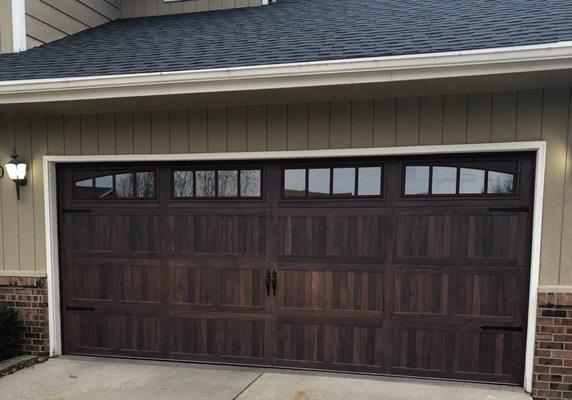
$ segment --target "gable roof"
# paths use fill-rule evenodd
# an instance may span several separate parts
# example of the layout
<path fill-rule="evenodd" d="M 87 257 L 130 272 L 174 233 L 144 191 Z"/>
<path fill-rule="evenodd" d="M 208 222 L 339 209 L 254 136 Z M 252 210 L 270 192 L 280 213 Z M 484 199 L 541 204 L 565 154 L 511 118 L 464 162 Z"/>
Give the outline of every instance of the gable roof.
<path fill-rule="evenodd" d="M 24 52 L 0 56 L 0 81 L 132 74 L 206 69 L 420 54 L 495 48 L 572 41 L 572 2 L 567 0 L 279 0 L 277 4 L 262 7 L 117 20 Z"/>

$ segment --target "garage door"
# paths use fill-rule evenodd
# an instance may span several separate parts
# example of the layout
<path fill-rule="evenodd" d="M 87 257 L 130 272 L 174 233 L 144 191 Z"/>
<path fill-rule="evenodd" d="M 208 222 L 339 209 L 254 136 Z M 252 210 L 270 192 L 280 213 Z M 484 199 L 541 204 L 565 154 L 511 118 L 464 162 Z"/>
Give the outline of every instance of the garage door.
<path fill-rule="evenodd" d="M 501 154 L 493 156 L 473 155 L 451 157 L 342 159 L 219 163 L 63 165 L 59 168 L 61 273 L 64 351 L 69 354 L 102 355 L 282 366 L 522 384 L 523 376 L 530 258 L 534 157 L 528 154 Z"/>

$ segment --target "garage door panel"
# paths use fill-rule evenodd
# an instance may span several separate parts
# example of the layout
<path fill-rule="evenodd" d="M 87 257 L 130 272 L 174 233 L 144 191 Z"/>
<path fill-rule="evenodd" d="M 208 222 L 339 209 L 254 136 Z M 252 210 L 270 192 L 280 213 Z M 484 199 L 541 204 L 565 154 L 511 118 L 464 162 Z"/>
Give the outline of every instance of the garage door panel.
<path fill-rule="evenodd" d="M 64 337 L 68 343 L 72 343 L 68 351 L 72 353 L 103 354 L 111 354 L 118 349 L 121 335 L 120 317 L 116 315 L 108 315 L 85 312 L 78 312 L 66 311 L 65 316 L 67 323 L 64 330 Z"/>
<path fill-rule="evenodd" d="M 319 310 L 330 310 L 383 311 L 384 282 L 386 278 L 384 272 L 360 271 L 343 271 L 281 270 L 279 276 L 276 303 L 278 307 L 296 309 Z"/>
<path fill-rule="evenodd" d="M 379 327 L 353 325 L 349 326 L 337 325 L 314 321 L 314 323 L 292 322 L 279 322 L 276 329 L 277 333 L 277 359 L 279 364 L 284 365 L 303 366 L 317 368 L 344 369 L 350 367 L 354 369 L 381 372 L 382 362 L 383 329 Z"/>
<path fill-rule="evenodd" d="M 477 263 L 486 265 L 491 263 L 517 265 L 523 265 L 526 258 L 527 252 L 523 251 L 527 241 L 522 242 L 530 227 L 527 218 L 519 215 L 402 215 L 397 217 L 397 262 L 404 263 L 410 262 L 419 263 L 425 260 L 429 263 Z"/>
<path fill-rule="evenodd" d="M 216 335 L 218 328 L 218 321 L 211 319 L 179 318 L 173 318 L 170 322 L 170 348 L 169 354 L 176 358 L 213 356 L 217 354 L 216 343 Z"/>
<path fill-rule="evenodd" d="M 395 273 L 394 281 L 394 312 L 399 313 L 448 314 L 449 287 L 449 274 L 441 272 L 413 271 L 399 271 Z"/>
<path fill-rule="evenodd" d="M 357 257 L 365 258 L 374 257 L 382 262 L 387 260 L 392 249 L 393 239 L 393 228 L 392 219 L 385 215 L 336 215 L 347 211 L 342 209 L 328 210 L 334 215 L 308 215 L 282 216 L 278 218 L 278 256 L 332 256 L 348 258 Z"/>
<path fill-rule="evenodd" d="M 162 351 L 163 337 L 161 327 L 161 318 L 148 316 L 131 315 L 129 316 L 122 316 L 119 318 L 120 328 L 122 332 L 120 346 L 120 352 L 136 352 L 143 356 L 151 357 L 160 355 Z"/>
<path fill-rule="evenodd" d="M 139 254 L 160 254 L 160 246 L 159 226 L 160 220 L 158 216 L 122 215 L 72 215 L 70 223 L 72 234 L 69 239 L 70 250 L 78 254 L 105 253 L 130 255 L 134 253 Z"/>
<path fill-rule="evenodd" d="M 425 329 L 421 327 L 417 328 L 392 328 L 391 356 L 391 366 L 394 372 L 398 373 L 427 376 L 445 376 L 447 372 L 447 366 L 449 362 L 449 349 L 452 337 L 450 331 L 435 329 Z"/>
<path fill-rule="evenodd" d="M 463 332 L 456 332 L 454 342 L 454 350 L 453 363 L 454 373 L 467 380 L 471 375 L 474 379 L 481 380 L 510 381 L 511 377 L 515 372 L 513 358 L 522 356 L 522 333 L 501 333 Z"/>
<path fill-rule="evenodd" d="M 172 239 L 170 243 L 170 253 L 174 256 L 180 254 L 236 254 L 245 255 L 266 253 L 266 216 L 261 215 L 245 216 L 207 215 L 189 215 L 181 216 L 169 216 L 169 235 Z"/>
<path fill-rule="evenodd" d="M 169 277 L 169 284 L 168 291 L 169 303 L 173 304 L 196 305 L 214 305 L 214 288 L 216 276 L 214 270 L 206 268 L 174 267 L 171 266 L 168 271 Z"/>

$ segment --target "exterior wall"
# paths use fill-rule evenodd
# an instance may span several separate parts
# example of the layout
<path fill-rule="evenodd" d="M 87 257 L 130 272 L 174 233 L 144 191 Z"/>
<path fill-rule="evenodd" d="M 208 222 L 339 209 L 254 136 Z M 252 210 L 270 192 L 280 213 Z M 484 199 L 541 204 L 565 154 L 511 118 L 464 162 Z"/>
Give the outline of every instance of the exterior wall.
<path fill-rule="evenodd" d="M 120 0 L 25 0 L 26 20 L 27 49 L 56 40 L 83 30 L 103 24 L 118 18 L 120 13 Z"/>
<path fill-rule="evenodd" d="M 9 53 L 13 51 L 13 34 L 12 15 L 12 11 L 11 0 L 0 0 L 0 53 Z"/>
<path fill-rule="evenodd" d="M 46 154 L 56 155 L 209 152 L 271 150 L 288 150 L 445 144 L 546 140 L 548 145 L 540 285 L 572 285 L 572 225 L 572 161 L 572 130 L 569 126 L 571 106 L 571 89 L 560 89 L 363 100 L 275 105 L 125 112 L 117 113 L 15 116 L 0 115 L 0 161 L 8 160 L 13 145 L 22 157 L 31 161 L 28 185 L 22 189 L 22 201 L 16 201 L 14 185 L 9 179 L 0 179 L 0 274 L 7 275 L 14 271 L 32 271 L 43 273 L 46 269 L 44 234 L 44 205 L 42 182 L 42 157 Z"/>
<path fill-rule="evenodd" d="M 537 339 L 535 355 L 534 380 L 534 387 L 533 394 L 535 399 L 559 399 L 572 397 L 572 293 L 540 293 L 537 326 Z"/>
<path fill-rule="evenodd" d="M 45 356 L 49 354 L 47 291 L 45 278 L 17 277 L 5 277 L 0 276 L 0 304 L 8 306 L 17 310 L 21 326 L 22 335 L 18 347 L 18 351 L 24 354 L 39 356 Z"/>
<path fill-rule="evenodd" d="M 262 0 L 184 0 L 168 2 L 164 2 L 164 0 L 121 0 L 121 18 L 125 18 L 149 16 L 196 12 L 247 7 L 262 6 Z"/>

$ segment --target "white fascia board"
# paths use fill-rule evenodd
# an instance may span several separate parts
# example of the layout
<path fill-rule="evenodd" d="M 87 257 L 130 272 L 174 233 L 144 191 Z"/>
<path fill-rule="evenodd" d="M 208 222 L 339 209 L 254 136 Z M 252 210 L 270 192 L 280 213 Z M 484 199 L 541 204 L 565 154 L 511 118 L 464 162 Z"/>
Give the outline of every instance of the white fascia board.
<path fill-rule="evenodd" d="M 572 41 L 539 45 L 440 53 L 297 63 L 154 73 L 13 81 L 0 81 L 0 104 L 28 103 L 52 101 L 65 101 L 112 98 L 255 90 L 311 87 L 354 84 L 396 82 L 461 77 L 572 69 Z"/>

